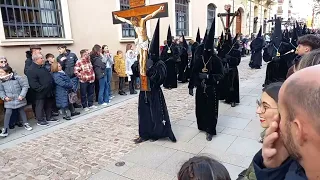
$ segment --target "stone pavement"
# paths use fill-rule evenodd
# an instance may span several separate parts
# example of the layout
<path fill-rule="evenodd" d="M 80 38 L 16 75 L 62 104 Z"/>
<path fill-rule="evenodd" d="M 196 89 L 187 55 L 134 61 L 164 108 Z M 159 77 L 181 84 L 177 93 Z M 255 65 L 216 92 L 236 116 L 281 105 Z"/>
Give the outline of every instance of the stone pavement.
<path fill-rule="evenodd" d="M 121 102 L 119 99 L 117 104 L 80 117 L 68 122 L 63 121 L 46 129 L 39 129 L 35 127 L 35 132 L 27 132 L 21 129 L 11 134 L 12 139 L 6 140 L 7 138 L 0 140 L 0 176 L 4 179 L 81 179 L 104 180 L 171 180 L 176 179 L 176 174 L 182 163 L 197 154 L 205 154 L 220 160 L 228 169 L 234 180 L 238 173 L 248 166 L 253 156 L 261 147 L 258 141 L 261 130 L 255 114 L 256 105 L 255 103 L 260 94 L 265 70 L 249 70 L 248 65 L 248 58 L 244 58 L 239 68 L 241 80 L 240 84 L 241 102 L 237 107 L 233 108 L 226 104 L 220 102 L 218 126 L 218 135 L 210 142 L 205 141 L 205 134 L 198 131 L 194 111 L 194 97 L 188 96 L 187 84 L 181 85 L 177 89 L 164 91 L 173 129 L 178 141 L 177 143 L 172 143 L 166 140 L 160 140 L 156 142 L 147 142 L 136 146 L 131 140 L 137 136 L 137 97 Z M 126 165 L 119 167 L 115 166 L 115 162 L 122 162 Z"/>

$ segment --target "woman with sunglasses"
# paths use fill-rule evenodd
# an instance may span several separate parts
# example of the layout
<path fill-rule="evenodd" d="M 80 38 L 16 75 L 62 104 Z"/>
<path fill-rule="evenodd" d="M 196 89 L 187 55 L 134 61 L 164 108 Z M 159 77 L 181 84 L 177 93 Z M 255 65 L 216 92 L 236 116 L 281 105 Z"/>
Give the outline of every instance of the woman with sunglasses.
<path fill-rule="evenodd" d="M 278 107 L 278 96 L 282 83 L 283 82 L 276 82 L 278 83 L 274 83 L 270 84 L 263 89 L 263 92 L 260 100 L 257 100 L 257 108 L 256 112 L 259 117 L 261 124 L 262 128 L 264 128 L 264 129 L 260 136 L 260 141 L 262 144 L 265 134 L 265 130 L 270 126 L 274 119 L 276 119 L 275 116 L 279 116 Z M 240 173 L 239 176 L 237 180 L 256 180 L 256 176 L 254 171 L 253 164 L 250 164 L 249 168 Z"/>

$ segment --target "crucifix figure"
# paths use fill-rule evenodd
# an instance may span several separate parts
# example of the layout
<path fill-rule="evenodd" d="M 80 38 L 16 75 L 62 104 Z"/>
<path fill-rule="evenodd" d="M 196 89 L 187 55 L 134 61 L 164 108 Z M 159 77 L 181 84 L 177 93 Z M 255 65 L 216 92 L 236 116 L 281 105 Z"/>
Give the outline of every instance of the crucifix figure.
<path fill-rule="evenodd" d="M 275 14 L 274 17 L 270 18 L 272 19 L 267 21 L 268 23 L 271 22 L 273 26 L 274 24 L 274 23 L 277 18 L 277 16 Z"/>
<path fill-rule="evenodd" d="M 136 46 L 140 56 L 139 59 L 140 68 L 141 82 L 141 91 L 149 91 L 148 82 L 146 75 L 146 62 L 148 57 L 149 41 L 147 34 L 146 22 L 152 18 L 167 17 L 168 15 L 168 4 L 164 3 L 155 5 L 145 6 L 145 0 L 130 0 L 130 5 L 131 9 L 126 10 L 122 11 L 113 12 L 114 24 L 123 23 L 127 23 L 133 26 L 137 37 L 136 41 Z"/>
<path fill-rule="evenodd" d="M 240 15 L 239 10 L 234 13 L 231 13 L 231 5 L 225 5 L 225 7 L 226 13 L 220 13 L 219 12 L 218 17 L 220 17 L 220 18 L 225 30 L 225 33 L 230 33 L 230 28 L 236 16 Z M 224 23 L 223 17 L 226 17 L 226 23 Z"/>

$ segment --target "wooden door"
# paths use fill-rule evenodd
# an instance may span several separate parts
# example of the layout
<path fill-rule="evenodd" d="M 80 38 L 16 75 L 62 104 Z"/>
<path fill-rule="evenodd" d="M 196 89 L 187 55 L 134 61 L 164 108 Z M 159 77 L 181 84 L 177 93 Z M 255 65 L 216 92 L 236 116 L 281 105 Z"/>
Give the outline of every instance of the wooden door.
<path fill-rule="evenodd" d="M 240 13 L 236 18 L 236 33 L 241 33 L 241 32 L 242 26 L 241 28 L 242 24 L 242 18 L 241 11 Z"/>

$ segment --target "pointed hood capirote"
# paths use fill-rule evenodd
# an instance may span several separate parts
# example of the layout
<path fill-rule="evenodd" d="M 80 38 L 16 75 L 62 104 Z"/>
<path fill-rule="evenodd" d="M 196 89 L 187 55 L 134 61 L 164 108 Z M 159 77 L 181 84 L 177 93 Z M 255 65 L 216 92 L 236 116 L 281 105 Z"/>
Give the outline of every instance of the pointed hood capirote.
<path fill-rule="evenodd" d="M 170 25 L 169 24 L 167 35 L 167 44 L 170 46 L 171 45 L 173 40 L 172 41 L 172 37 Z"/>
<path fill-rule="evenodd" d="M 185 47 L 188 51 L 188 47 L 189 47 L 184 35 L 183 33 L 182 35 L 183 43 L 183 47 Z"/>
<path fill-rule="evenodd" d="M 302 30 L 298 22 L 296 20 L 296 30 L 298 37 L 302 36 Z"/>
<path fill-rule="evenodd" d="M 196 43 L 197 41 L 200 45 L 201 42 L 200 31 L 199 27 L 198 29 L 196 39 Z"/>
<path fill-rule="evenodd" d="M 275 21 L 275 25 L 274 30 L 272 37 L 272 41 L 274 45 L 275 45 L 278 49 L 281 43 L 283 38 L 282 34 L 281 25 L 281 21 L 278 17 Z"/>
<path fill-rule="evenodd" d="M 262 37 L 262 26 L 260 26 L 260 29 L 256 37 L 258 37 L 256 38 Z"/>
<path fill-rule="evenodd" d="M 211 27 L 206 38 L 205 45 L 204 47 L 205 51 L 212 51 L 213 53 L 214 44 L 215 28 L 215 17 L 212 23 Z"/>
<path fill-rule="evenodd" d="M 206 29 L 206 31 L 202 42 L 204 44 L 206 41 L 208 33 Z"/>
<path fill-rule="evenodd" d="M 149 51 L 149 58 L 154 61 L 158 61 L 159 60 L 160 50 L 159 46 L 160 42 L 160 33 L 159 24 L 160 20 L 159 18 L 153 35 L 153 36 L 152 40 L 150 44 Z"/>
<path fill-rule="evenodd" d="M 298 36 L 297 27 L 294 26 L 292 34 L 291 42 L 296 48 L 297 46 Z"/>

